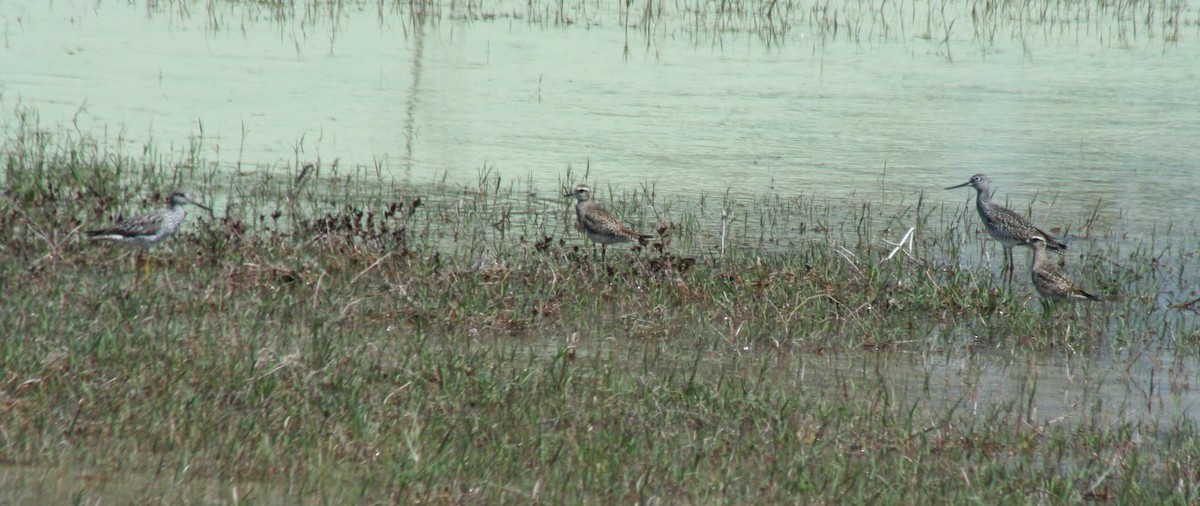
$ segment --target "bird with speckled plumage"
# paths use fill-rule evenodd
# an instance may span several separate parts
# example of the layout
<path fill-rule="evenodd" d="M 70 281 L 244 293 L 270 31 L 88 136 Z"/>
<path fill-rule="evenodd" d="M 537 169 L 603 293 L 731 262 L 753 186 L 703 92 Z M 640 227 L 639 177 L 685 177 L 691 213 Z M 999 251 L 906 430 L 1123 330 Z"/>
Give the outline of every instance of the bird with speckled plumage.
<path fill-rule="evenodd" d="M 587 184 L 579 184 L 570 192 L 563 197 L 571 196 L 575 197 L 577 201 L 575 208 L 578 228 L 593 241 L 593 248 L 597 242 L 602 246 L 602 260 L 606 255 L 606 246 L 610 244 L 651 239 L 653 236 L 639 233 L 622 223 L 616 216 L 596 202 L 592 200 L 592 190 Z"/>
<path fill-rule="evenodd" d="M 144 250 L 152 247 L 172 236 L 186 217 L 186 205 L 191 204 L 211 212 L 211 209 L 191 199 L 186 191 L 176 190 L 169 197 L 168 207 L 139 215 L 119 222 L 109 227 L 89 230 L 85 233 L 93 240 L 111 242 L 124 245 L 138 247 Z M 149 264 L 145 266 L 148 273 Z"/>
<path fill-rule="evenodd" d="M 1067 245 L 1035 226 L 1027 219 L 1014 211 L 991 201 L 992 191 L 989 178 L 983 174 L 975 174 L 965 183 L 946 188 L 946 190 L 970 186 L 977 190 L 976 207 L 985 229 L 991 237 L 1002 243 L 1004 247 L 1005 275 L 1011 281 L 1014 269 L 1012 251 L 1015 246 L 1028 243 L 1031 238 L 1036 236 L 1043 238 L 1046 247 L 1051 250 L 1062 251 L 1067 249 Z"/>
<path fill-rule="evenodd" d="M 1096 301 L 1102 301 L 1103 299 L 1085 291 L 1077 286 L 1063 271 L 1059 265 L 1047 259 L 1046 251 L 1048 244 L 1045 238 L 1038 236 L 1032 236 L 1027 243 L 1033 250 L 1033 256 L 1031 264 L 1031 278 L 1035 288 L 1044 300 L 1053 302 L 1091 300 Z"/>

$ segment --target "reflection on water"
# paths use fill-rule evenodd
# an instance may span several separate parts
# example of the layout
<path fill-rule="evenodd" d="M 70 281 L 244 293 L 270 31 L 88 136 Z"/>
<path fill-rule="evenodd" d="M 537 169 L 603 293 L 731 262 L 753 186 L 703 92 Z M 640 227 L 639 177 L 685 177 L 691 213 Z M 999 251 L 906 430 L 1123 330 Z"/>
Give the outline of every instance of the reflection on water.
<path fill-rule="evenodd" d="M 1069 350 L 1056 354 L 1017 349 L 986 349 L 975 353 L 905 352 L 843 352 L 824 354 L 780 354 L 773 350 L 744 349 L 715 355 L 706 354 L 700 364 L 704 377 L 762 378 L 763 362 L 769 363 L 768 374 L 773 385 L 796 392 L 797 399 L 860 399 L 875 396 L 881 388 L 894 405 L 913 406 L 918 414 L 939 417 L 951 412 L 982 420 L 995 413 L 1020 413 L 1026 422 L 1039 426 L 1089 424 L 1127 424 L 1167 429 L 1180 419 L 1200 419 L 1200 393 L 1192 387 L 1200 377 L 1200 365 L 1193 359 L 1167 354 L 1131 352 L 1126 356 L 1116 357 L 1074 353 Z M 629 343 L 604 342 L 580 347 L 579 356 L 618 354 L 631 364 L 641 364 L 646 351 Z M 546 352 L 554 354 L 559 352 L 553 343 Z"/>
<path fill-rule="evenodd" d="M 400 6 L 329 11 L 340 1 L 279 13 L 255 4 L 177 2 L 164 9 L 119 2 L 0 4 L 5 24 L 0 102 L 6 132 L 13 129 L 10 111 L 21 105 L 39 111 L 43 128 L 96 135 L 133 154 L 151 142 L 160 149 L 186 149 L 198 138 L 203 156 L 229 171 L 283 170 L 312 159 L 339 160 L 342 165 L 380 166 L 401 180 L 474 184 L 482 166 L 510 178 L 527 176 L 537 190 L 556 196 L 566 166 L 590 167 L 590 180 L 619 191 L 650 181 L 661 195 L 690 196 L 700 192 L 760 195 L 768 191 L 834 200 L 888 198 L 908 203 L 921 191 L 936 203 L 965 208 L 973 193 L 941 191 L 980 171 L 992 176 L 1000 200 L 1033 213 L 1042 225 L 1077 230 L 1095 212 L 1101 221 L 1127 224 L 1130 241 L 1166 231 L 1194 239 L 1199 202 L 1200 47 L 1187 19 L 1156 23 L 1110 18 L 1100 11 L 1081 19 L 1070 2 L 1056 2 L 1042 19 L 909 1 L 882 13 L 859 1 L 834 12 L 801 6 L 784 13 L 711 11 L 711 4 L 650 15 L 629 3 L 586 1 L 540 8 L 532 4 L 428 4 L 418 17 Z M 1196 417 L 1195 394 L 1172 379 L 1195 377 L 1196 363 L 1149 357 L 1106 361 L 1069 355 L 1025 360 L 865 354 L 807 358 L 793 373 L 798 387 L 817 385 L 837 369 L 876 368 L 900 392 L 914 392 L 974 411 L 1028 393 L 1041 420 L 1081 419 L 1099 412 L 1113 421 Z"/>
<path fill-rule="evenodd" d="M 614 11 L 607 1 L 537 7 L 532 4 L 405 4 L 427 9 L 414 16 L 405 6 L 344 8 L 304 6 L 279 11 L 238 3 L 160 5 L 39 3 L 0 6 L 5 24 L 3 110 L 22 104 L 39 110 L 44 124 L 118 139 L 134 154 L 147 142 L 181 149 L 202 132 L 205 157 L 226 169 L 267 170 L 316 158 L 383 168 L 419 184 L 442 178 L 466 184 L 486 165 L 507 176 L 529 175 L 547 192 L 555 192 L 564 167 L 590 162 L 591 179 L 623 188 L 654 180 L 660 193 L 686 195 L 701 191 L 758 194 L 768 187 L 833 199 L 876 195 L 880 186 L 902 195 L 937 190 L 979 171 L 991 174 L 1001 196 L 1022 207 L 1037 198 L 1033 211 L 1045 221 L 1073 229 L 1096 209 L 1109 221 L 1120 213 L 1136 227 L 1195 215 L 1200 161 L 1197 150 L 1200 62 L 1195 33 L 1177 30 L 1188 18 L 1153 18 L 1154 12 L 1116 18 L 1102 8 L 1084 17 L 1066 2 L 1039 12 L 961 11 L 919 3 L 896 7 L 862 4 L 769 13 L 677 9 Z M 968 195 L 938 192 L 933 197 L 957 205 Z"/>
<path fill-rule="evenodd" d="M 403 158 L 405 162 L 403 169 L 405 173 L 410 173 L 414 170 L 413 159 L 417 104 L 421 95 L 422 75 L 423 45 L 425 38 L 425 23 L 418 18 L 414 18 L 413 28 L 414 32 L 412 39 L 414 43 L 411 70 L 411 84 L 405 101 L 406 105 L 404 117 L 404 149 Z"/>
<path fill-rule="evenodd" d="M 1023 408 L 1033 423 L 1072 425 L 1085 422 L 1146 424 L 1166 427 L 1182 417 L 1193 418 L 1200 416 L 1200 395 L 1186 386 L 1197 376 L 1196 364 L 1191 361 L 1174 362 L 1169 357 L 1136 356 L 1121 362 L 1112 358 L 1066 354 L 1060 355 L 1030 354 L 1023 356 L 1016 352 L 989 354 L 969 357 L 921 356 L 884 360 L 883 369 L 887 375 L 887 383 L 910 395 L 928 390 L 935 403 L 941 406 L 959 405 L 973 415 L 1015 403 Z"/>

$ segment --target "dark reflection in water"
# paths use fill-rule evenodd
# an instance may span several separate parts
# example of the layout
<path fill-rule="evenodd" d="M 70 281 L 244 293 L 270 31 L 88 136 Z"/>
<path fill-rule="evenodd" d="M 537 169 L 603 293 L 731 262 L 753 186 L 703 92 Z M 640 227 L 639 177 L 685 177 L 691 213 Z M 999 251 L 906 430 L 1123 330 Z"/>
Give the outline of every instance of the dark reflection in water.
<path fill-rule="evenodd" d="M 420 96 L 423 55 L 426 23 L 423 16 L 413 16 L 412 30 L 413 47 L 411 84 L 406 100 L 404 122 L 405 149 L 404 156 L 405 163 L 404 170 L 405 175 L 411 175 L 414 168 L 413 155 L 415 128 L 415 115 Z"/>

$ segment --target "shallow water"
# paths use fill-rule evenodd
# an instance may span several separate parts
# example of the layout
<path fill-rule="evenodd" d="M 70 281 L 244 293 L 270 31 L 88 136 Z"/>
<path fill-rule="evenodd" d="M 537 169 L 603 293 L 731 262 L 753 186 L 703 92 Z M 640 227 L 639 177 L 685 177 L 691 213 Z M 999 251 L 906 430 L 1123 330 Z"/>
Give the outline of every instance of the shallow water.
<path fill-rule="evenodd" d="M 484 168 L 506 177 L 531 177 L 536 191 L 557 195 L 568 163 L 595 183 L 625 192 L 651 181 L 664 196 L 704 192 L 758 195 L 769 189 L 833 199 L 927 192 L 936 201 L 962 205 L 972 192 L 940 190 L 981 171 L 991 174 L 1001 198 L 1023 211 L 1031 204 L 1039 222 L 1073 229 L 1098 207 L 1103 222 L 1119 221 L 1137 237 L 1171 220 L 1194 231 L 1200 185 L 1200 88 L 1200 37 L 1193 12 L 1182 10 L 1177 28 L 1134 8 L 1120 19 L 1098 5 L 984 15 L 921 2 L 881 7 L 876 15 L 861 3 L 838 7 L 823 17 L 802 3 L 770 24 L 752 11 L 738 16 L 660 3 L 661 16 L 619 12 L 613 3 L 576 2 L 562 14 L 526 3 L 437 4 L 422 24 L 401 5 L 322 7 L 300 4 L 293 11 L 226 3 L 35 2 L 0 6 L 5 23 L 3 110 L 25 105 L 39 112 L 43 128 L 62 127 L 108 138 L 136 155 L 148 141 L 163 149 L 186 150 L 196 138 L 203 156 L 227 171 L 281 170 L 320 157 L 324 166 L 380 165 L 387 174 L 419 184 L 442 179 L 471 186 Z M 837 13 L 840 31 L 832 31 L 828 18 Z"/>
<path fill-rule="evenodd" d="M 195 141 L 202 156 L 227 172 L 285 171 L 318 157 L 324 166 L 375 166 L 399 180 L 475 185 L 482 171 L 528 180 L 537 193 L 557 199 L 568 164 L 605 190 L 630 191 L 649 181 L 660 195 L 798 193 L 832 201 L 851 198 L 911 200 L 922 191 L 936 204 L 963 208 L 974 192 L 941 190 L 981 171 L 992 176 L 1001 199 L 1033 212 L 1041 224 L 1075 230 L 1095 209 L 1104 223 L 1121 225 L 1130 240 L 1169 233 L 1195 239 L 1200 176 L 1200 31 L 1195 12 L 1185 12 L 1182 32 L 1172 32 L 1160 25 L 1059 13 L 1057 22 L 972 21 L 970 11 L 944 13 L 939 21 L 927 21 L 928 4 L 916 2 L 883 16 L 889 25 L 850 10 L 838 35 L 810 15 L 796 15 L 789 30 L 772 35 L 752 30 L 756 17 L 727 20 L 742 29 L 713 31 L 718 15 L 702 20 L 674 5 L 651 23 L 612 9 L 618 2 L 577 4 L 566 26 L 521 3 L 442 7 L 431 21 L 416 24 L 401 8 L 350 7 L 336 12 L 311 8 L 282 16 L 256 7 L 222 3 L 130 4 L 118 2 L 0 4 L 4 27 L 0 96 L 6 133 L 16 129 L 9 111 L 21 106 L 38 111 L 42 128 L 94 134 L 136 156 L 151 141 L 160 150 L 187 150 Z M 1045 421 L 1091 416 L 1093 402 L 1103 402 L 1105 418 L 1118 421 L 1198 416 L 1195 392 L 1170 386 L 1170 374 L 1153 375 L 1173 358 L 1114 359 L 1089 365 L 1095 357 L 1049 356 L 1026 363 L 1010 358 L 883 358 L 868 353 L 817 365 L 804 380 L 877 359 L 899 390 L 920 390 L 928 377 L 946 404 L 970 409 L 1018 397 L 1031 374 L 1039 379 L 1034 405 Z M 1198 367 L 1189 359 L 1176 377 L 1194 378 Z"/>
<path fill-rule="evenodd" d="M 1018 415 L 1021 422 L 1037 428 L 1064 427 L 1092 424 L 1145 428 L 1168 434 L 1179 421 L 1200 419 L 1200 392 L 1193 387 L 1200 379 L 1200 364 L 1185 352 L 1122 349 L 1111 353 L 1083 353 L 1067 347 L 1046 353 L 1003 343 L 969 352 L 960 350 L 898 351 L 845 351 L 826 353 L 789 353 L 757 346 L 740 346 L 717 353 L 704 352 L 699 360 L 680 350 L 678 342 L 667 343 L 657 352 L 673 358 L 665 361 L 643 343 L 630 343 L 616 337 L 594 341 L 581 340 L 577 352 L 582 362 L 616 355 L 631 370 L 646 371 L 645 361 L 670 363 L 662 374 L 672 374 L 676 365 L 697 363 L 702 378 L 743 378 L 753 383 L 764 378 L 777 387 L 795 392 L 797 399 L 833 402 L 886 396 L 889 404 L 911 409 L 917 420 L 945 417 L 950 412 L 985 421 L 997 414 Z M 562 340 L 551 340 L 541 352 L 553 358 L 562 352 Z"/>

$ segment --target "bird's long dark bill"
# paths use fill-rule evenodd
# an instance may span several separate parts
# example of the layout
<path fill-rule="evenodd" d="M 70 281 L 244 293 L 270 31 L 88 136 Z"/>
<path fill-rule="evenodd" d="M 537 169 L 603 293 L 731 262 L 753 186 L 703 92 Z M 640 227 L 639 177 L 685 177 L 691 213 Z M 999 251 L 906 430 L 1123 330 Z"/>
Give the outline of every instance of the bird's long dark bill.
<path fill-rule="evenodd" d="M 954 189 L 970 185 L 971 183 L 969 180 L 968 182 L 958 185 L 945 188 L 945 190 Z"/>

